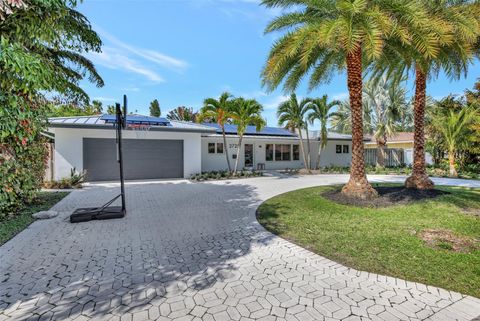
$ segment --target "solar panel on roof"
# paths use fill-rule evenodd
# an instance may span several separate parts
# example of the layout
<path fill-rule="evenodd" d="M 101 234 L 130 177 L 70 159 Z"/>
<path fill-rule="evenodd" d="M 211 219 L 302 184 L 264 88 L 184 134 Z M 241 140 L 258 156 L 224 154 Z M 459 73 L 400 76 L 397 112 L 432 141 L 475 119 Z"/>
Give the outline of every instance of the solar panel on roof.
<path fill-rule="evenodd" d="M 172 126 L 169 120 L 165 118 L 148 116 L 134 115 L 127 115 L 127 116 L 126 120 L 127 124 L 152 125 L 161 126 Z M 103 120 L 107 123 L 112 123 L 112 124 L 116 122 L 116 115 L 102 115 L 101 120 Z"/>
<path fill-rule="evenodd" d="M 255 126 L 247 126 L 247 128 L 244 135 L 270 136 L 296 137 L 297 135 L 285 129 L 276 127 L 265 127 L 260 131 L 257 132 Z M 237 125 L 227 124 L 225 126 L 225 134 L 237 134 Z M 217 133 L 220 134 L 222 133 L 221 128 L 218 124 L 214 123 L 204 123 L 204 125 L 215 128 L 217 129 Z"/>

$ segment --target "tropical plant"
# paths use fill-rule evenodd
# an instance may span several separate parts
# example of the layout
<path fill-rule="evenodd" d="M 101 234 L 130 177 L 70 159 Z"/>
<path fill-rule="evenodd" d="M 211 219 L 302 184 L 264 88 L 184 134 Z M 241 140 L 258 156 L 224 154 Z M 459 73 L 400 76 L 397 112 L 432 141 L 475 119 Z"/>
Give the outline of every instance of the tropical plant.
<path fill-rule="evenodd" d="M 477 41 L 480 34 L 480 5 L 477 1 L 459 0 L 427 0 L 422 2 L 430 17 L 430 32 L 426 34 L 427 38 L 423 49 L 414 42 L 402 42 L 395 38 L 388 39 L 384 49 L 383 59 L 377 61 L 376 69 L 398 78 L 403 77 L 410 72 L 415 72 L 414 125 L 414 158 L 412 175 L 406 180 L 405 185 L 410 188 L 423 189 L 430 189 L 434 187 L 433 183 L 428 177 L 425 165 L 425 134 L 424 129 L 427 79 L 437 77 L 440 71 L 444 72 L 452 79 L 457 79 L 466 74 L 469 66 L 473 61 L 474 56 L 479 50 Z"/>
<path fill-rule="evenodd" d="M 310 99 L 306 98 L 299 101 L 297 98 L 296 94 L 291 94 L 290 98 L 279 105 L 277 111 L 278 125 L 284 127 L 293 131 L 298 131 L 301 152 L 303 156 L 304 164 L 306 170 L 309 171 L 310 167 L 308 161 L 307 151 L 304 145 L 302 132 L 306 127 L 305 117 L 309 109 Z"/>
<path fill-rule="evenodd" d="M 156 117 L 160 117 L 161 115 L 161 111 L 159 101 L 156 99 L 154 99 L 150 104 L 149 110 L 150 112 L 150 116 Z"/>
<path fill-rule="evenodd" d="M 263 83 L 270 90 L 276 89 L 283 81 L 285 91 L 293 92 L 306 75 L 310 73 L 309 89 L 316 88 L 320 84 L 329 80 L 334 73 L 347 69 L 347 79 L 352 117 L 352 157 L 350 179 L 342 190 L 345 195 L 362 198 L 376 197 L 377 193 L 368 182 L 365 173 L 363 146 L 362 95 L 362 73 L 365 66 L 381 57 L 385 42 L 389 38 L 396 38 L 403 43 L 408 43 L 414 38 L 414 44 L 421 52 L 432 49 L 424 29 L 432 30 L 431 20 L 420 1 L 408 0 L 387 0 L 383 1 L 365 0 L 338 1 L 332 0 L 314 1 L 310 0 L 263 0 L 262 3 L 268 7 L 280 7 L 288 10 L 282 15 L 271 22 L 266 28 L 266 32 L 289 30 L 274 44 L 262 73 Z"/>
<path fill-rule="evenodd" d="M 167 119 L 173 120 L 182 121 L 196 122 L 197 120 L 198 113 L 194 112 L 193 108 L 189 108 L 184 106 L 180 106 L 168 112 Z"/>
<path fill-rule="evenodd" d="M 47 108 L 47 117 L 58 117 L 81 116 L 100 115 L 103 111 L 103 105 L 101 101 L 95 100 L 92 101 L 92 104 L 82 105 L 77 104 L 68 102 L 62 103 L 55 99 L 46 104 Z"/>
<path fill-rule="evenodd" d="M 74 9 L 75 1 L 59 0 L 23 1 L 20 7 L 16 6 L 20 1 L 2 1 L 1 15 L 0 25 L 0 119 L 0 213 L 15 213 L 25 204 L 34 199 L 40 187 L 45 166 L 46 149 L 40 134 L 45 127 L 48 110 L 43 93 L 57 94 L 67 98 L 74 102 L 88 103 L 89 97 L 80 87 L 80 82 L 86 77 L 97 86 L 103 86 L 103 81 L 90 61 L 81 54 L 90 51 L 100 51 L 101 42 L 98 36 L 92 29 L 86 17 Z"/>
<path fill-rule="evenodd" d="M 115 115 L 116 113 L 116 109 L 115 105 L 111 104 L 112 105 L 108 105 L 106 111 L 107 114 L 111 115 Z"/>
<path fill-rule="evenodd" d="M 227 163 L 228 169 L 231 173 L 232 170 L 230 162 L 225 131 L 225 125 L 229 123 L 231 119 L 230 112 L 233 96 L 229 93 L 224 91 L 218 99 L 210 98 L 205 99 L 204 105 L 201 109 L 197 119 L 198 122 L 202 122 L 206 121 L 211 122 L 216 122 L 219 126 L 222 132 L 223 139 L 226 159 Z"/>
<path fill-rule="evenodd" d="M 320 144 L 318 153 L 316 161 L 316 169 L 320 169 L 320 159 L 322 150 L 326 147 L 328 140 L 328 131 L 327 127 L 329 120 L 334 114 L 331 110 L 335 107 L 339 106 L 340 102 L 341 101 L 335 100 L 328 102 L 328 95 L 324 95 L 320 98 L 316 98 L 311 100 L 309 107 L 310 112 L 307 117 L 308 121 L 312 124 L 318 120 L 320 127 Z"/>
<path fill-rule="evenodd" d="M 447 151 L 448 151 L 449 167 L 450 176 L 457 177 L 458 175 L 455 165 L 456 165 L 456 152 L 461 149 L 463 145 L 468 144 L 468 140 L 464 138 L 469 135 L 470 125 L 478 117 L 477 110 L 471 107 L 465 107 L 458 111 L 451 109 L 444 115 L 433 119 L 433 125 L 443 137 Z"/>
<path fill-rule="evenodd" d="M 244 133 L 246 132 L 248 126 L 255 126 L 256 130 L 259 131 L 266 125 L 266 121 L 262 117 L 261 113 L 263 109 L 262 105 L 255 100 L 251 99 L 238 98 L 233 101 L 229 110 L 229 113 L 233 124 L 235 124 L 237 128 L 237 134 L 239 137 L 237 148 L 237 155 L 234 168 L 233 175 L 235 176 L 237 173 L 238 166 Z"/>
<path fill-rule="evenodd" d="M 363 91 L 363 102 L 365 110 L 371 111 L 371 115 L 368 119 L 370 123 L 368 126 L 371 130 L 370 134 L 375 138 L 377 145 L 377 167 L 385 168 L 385 151 L 388 137 L 393 135 L 396 131 L 400 120 L 407 114 L 408 106 L 406 99 L 406 91 L 398 82 L 390 81 L 384 76 L 378 80 L 372 79 L 365 84 Z"/>

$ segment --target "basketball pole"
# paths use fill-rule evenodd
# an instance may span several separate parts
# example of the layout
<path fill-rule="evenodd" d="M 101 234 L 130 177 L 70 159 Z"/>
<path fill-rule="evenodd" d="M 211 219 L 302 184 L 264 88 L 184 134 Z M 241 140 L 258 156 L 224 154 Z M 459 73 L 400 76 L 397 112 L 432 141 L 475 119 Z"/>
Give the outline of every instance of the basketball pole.
<path fill-rule="evenodd" d="M 117 125 L 118 149 L 118 158 L 120 174 L 121 192 L 122 211 L 125 213 L 126 211 L 125 191 L 124 182 L 123 159 L 122 144 L 122 128 L 126 127 L 127 98 L 125 94 L 123 97 L 123 118 L 122 115 L 122 111 L 120 108 L 120 104 L 116 103 Z"/>

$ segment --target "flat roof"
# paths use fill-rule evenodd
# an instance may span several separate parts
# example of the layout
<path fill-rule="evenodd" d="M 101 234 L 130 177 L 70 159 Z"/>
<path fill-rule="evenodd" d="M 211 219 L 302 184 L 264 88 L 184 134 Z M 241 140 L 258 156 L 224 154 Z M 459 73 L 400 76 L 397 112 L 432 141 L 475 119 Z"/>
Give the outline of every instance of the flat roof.
<path fill-rule="evenodd" d="M 112 118 L 111 116 L 103 117 L 106 115 L 96 115 L 92 116 L 82 116 L 60 117 L 48 118 L 48 127 L 55 128 L 67 128 L 90 129 L 114 129 Z M 165 120 L 169 123 L 160 124 L 160 122 L 148 122 L 151 126 L 150 130 L 155 131 L 181 131 L 207 133 L 216 133 L 214 128 L 191 122 L 168 120 L 160 117 L 161 121 Z M 146 121 L 151 118 L 157 118 L 153 117 L 136 115 L 127 115 L 127 123 L 134 124 L 147 124 Z"/>

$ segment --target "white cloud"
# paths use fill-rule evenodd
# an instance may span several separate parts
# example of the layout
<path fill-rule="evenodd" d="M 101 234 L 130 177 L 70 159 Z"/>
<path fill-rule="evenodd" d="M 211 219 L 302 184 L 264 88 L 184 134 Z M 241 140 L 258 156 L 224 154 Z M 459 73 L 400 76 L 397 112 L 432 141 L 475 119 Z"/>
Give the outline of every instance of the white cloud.
<path fill-rule="evenodd" d="M 285 95 L 281 95 L 279 96 L 273 97 L 273 98 L 266 101 L 263 104 L 265 110 L 276 110 L 281 103 L 287 101 L 290 97 Z"/>
<path fill-rule="evenodd" d="M 341 100 L 339 101 L 345 100 L 349 98 L 349 93 L 347 92 L 340 92 L 342 93 L 337 93 L 332 96 L 331 99 L 334 100 Z"/>
<path fill-rule="evenodd" d="M 123 70 L 135 73 L 144 76 L 148 79 L 154 82 L 163 82 L 164 80 L 161 76 L 151 69 L 144 66 L 137 61 L 123 54 L 122 51 L 117 48 L 107 47 L 103 47 L 102 52 L 100 53 L 90 53 L 89 56 L 95 63 L 111 69 Z"/>
<path fill-rule="evenodd" d="M 116 99 L 108 97 L 103 97 L 99 96 L 101 97 L 93 97 L 92 100 L 98 100 L 104 102 L 111 102 L 116 101 Z"/>
<path fill-rule="evenodd" d="M 181 60 L 165 54 L 149 49 L 140 48 L 126 43 L 120 40 L 102 29 L 97 27 L 99 33 L 101 37 L 107 40 L 112 44 L 122 49 L 126 50 L 132 54 L 142 58 L 150 61 L 160 66 L 164 67 L 180 72 L 186 69 L 188 65 L 185 61 Z"/>

